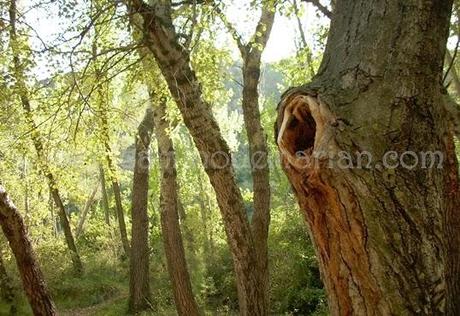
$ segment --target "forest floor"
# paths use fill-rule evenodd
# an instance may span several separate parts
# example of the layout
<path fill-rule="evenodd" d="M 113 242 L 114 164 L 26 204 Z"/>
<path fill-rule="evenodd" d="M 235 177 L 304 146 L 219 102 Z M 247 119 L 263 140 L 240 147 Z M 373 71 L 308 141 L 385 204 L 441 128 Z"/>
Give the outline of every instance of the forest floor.
<path fill-rule="evenodd" d="M 95 305 L 90 306 L 82 308 L 79 308 L 64 310 L 59 315 L 66 316 L 94 316 L 99 315 L 108 309 L 112 308 L 114 304 L 118 303 L 127 299 L 127 295 L 119 295 L 121 296 L 114 297 Z"/>

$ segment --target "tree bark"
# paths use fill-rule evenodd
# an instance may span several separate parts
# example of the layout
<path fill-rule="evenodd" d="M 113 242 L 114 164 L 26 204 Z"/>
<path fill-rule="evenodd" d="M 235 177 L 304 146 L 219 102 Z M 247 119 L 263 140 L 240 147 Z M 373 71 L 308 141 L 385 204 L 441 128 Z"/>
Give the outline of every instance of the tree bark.
<path fill-rule="evenodd" d="M 65 209 L 60 196 L 54 176 L 46 162 L 46 158 L 43 152 L 43 144 L 39 130 L 34 121 L 27 88 L 25 82 L 23 65 L 20 59 L 19 43 L 17 38 L 16 29 L 16 19 L 17 9 L 15 0 L 11 0 L 9 9 L 10 25 L 10 38 L 13 57 L 14 77 L 15 75 L 17 91 L 25 113 L 26 122 L 31 130 L 31 138 L 37 154 L 40 166 L 47 179 L 53 199 L 59 211 L 60 220 L 64 233 L 67 245 L 70 251 L 74 270 L 77 274 L 81 274 L 83 269 L 82 265 L 75 243 Z"/>
<path fill-rule="evenodd" d="M 154 106 L 154 111 L 155 131 L 158 144 L 159 159 L 161 174 L 160 195 L 161 223 L 163 238 L 169 273 L 172 285 L 175 303 L 179 315 L 184 316 L 194 316 L 200 314 L 193 292 L 187 265 L 179 221 L 179 216 L 178 211 L 179 207 L 177 177 L 175 163 L 175 155 L 172 140 L 168 134 L 169 124 L 166 118 L 166 100 L 164 99 Z"/>
<path fill-rule="evenodd" d="M 146 45 L 153 54 L 183 117 L 184 122 L 191 134 L 198 150 L 203 164 L 214 189 L 225 227 L 226 234 L 233 257 L 237 283 L 240 313 L 244 315 L 265 315 L 269 312 L 265 302 L 265 294 L 260 285 L 262 281 L 258 272 L 255 245 L 241 194 L 235 180 L 229 149 L 210 110 L 210 105 L 203 100 L 201 88 L 195 74 L 190 65 L 190 54 L 183 46 L 178 43 L 171 16 L 171 9 L 166 2 L 157 3 L 154 8 L 147 5 L 141 0 L 126 0 L 130 13 L 139 13 L 143 19 L 142 31 L 145 37 Z M 134 23 L 134 27 L 140 26 Z"/>
<path fill-rule="evenodd" d="M 149 275 L 149 245 L 148 238 L 149 222 L 147 210 L 148 200 L 149 178 L 150 159 L 149 148 L 154 125 L 153 114 L 153 110 L 148 108 L 144 117 L 138 128 L 136 139 L 136 147 L 132 197 L 132 229 L 131 250 L 130 273 L 130 288 L 129 307 L 131 312 L 136 312 L 145 310 L 151 307 L 150 298 Z"/>
<path fill-rule="evenodd" d="M 445 121 L 446 115 L 442 90 L 442 68 L 452 2 L 410 0 L 385 2 L 364 0 L 353 1 L 337 0 L 323 62 L 317 75 L 310 84 L 287 91 L 280 102 L 276 127 L 276 137 L 285 171 L 292 184 L 315 245 L 327 294 L 332 315 L 460 315 L 460 215 L 458 173 L 451 128 Z M 438 151 L 442 157 L 441 168 L 438 160 L 423 164 L 421 156 L 431 151 Z M 358 153 L 369 153 L 364 158 Z M 394 152 L 399 158 L 396 165 Z"/>
<path fill-rule="evenodd" d="M 268 309 L 269 303 L 269 281 L 268 258 L 268 235 L 270 220 L 270 189 L 268 155 L 268 149 L 266 135 L 262 126 L 259 105 L 259 93 L 258 88 L 260 80 L 261 68 L 261 56 L 269 38 L 274 21 L 275 15 L 275 8 L 267 6 L 263 6 L 261 16 L 253 36 L 256 46 L 252 43 L 247 44 L 241 52 L 243 60 L 243 80 L 242 103 L 244 121 L 249 145 L 249 155 L 253 185 L 254 207 L 254 211 L 251 223 L 252 234 L 255 246 L 257 265 L 260 281 L 258 285 L 264 294 L 264 304 Z"/>
<path fill-rule="evenodd" d="M 30 241 L 28 237 L 26 228 L 24 222 L 15 206 L 9 198 L 4 188 L 0 185 L 0 224 L 14 254 L 21 277 L 24 289 L 30 304 L 33 312 L 35 316 L 48 315 L 56 315 L 55 306 L 49 295 L 42 273 L 36 261 L 34 252 Z"/>

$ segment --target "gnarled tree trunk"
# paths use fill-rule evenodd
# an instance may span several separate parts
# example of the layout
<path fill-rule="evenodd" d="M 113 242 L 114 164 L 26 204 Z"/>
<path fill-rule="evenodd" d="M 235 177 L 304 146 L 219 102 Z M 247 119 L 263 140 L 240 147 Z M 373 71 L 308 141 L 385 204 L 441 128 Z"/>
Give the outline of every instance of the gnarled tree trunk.
<path fill-rule="evenodd" d="M 158 144 L 159 159 L 161 174 L 160 201 L 161 223 L 165 252 L 167 259 L 168 270 L 172 284 L 175 303 L 179 315 L 184 316 L 196 316 L 200 314 L 193 293 L 186 261 L 178 214 L 179 202 L 174 150 L 172 141 L 168 133 L 169 124 L 166 118 L 166 100 L 162 100 L 159 104 L 155 104 L 154 111 L 155 131 Z"/>
<path fill-rule="evenodd" d="M 453 145 L 452 132 L 446 121 L 441 84 L 442 69 L 452 1 L 418 0 L 401 1 L 337 0 L 325 53 L 319 72 L 312 83 L 286 92 L 280 103 L 277 124 L 277 142 L 281 152 L 283 165 L 296 194 L 316 248 L 332 315 L 460 315 L 460 204 L 457 164 Z"/>
<path fill-rule="evenodd" d="M 47 316 L 56 315 L 55 306 L 49 295 L 41 270 L 36 261 L 33 249 L 26 230 L 23 220 L 15 206 L 9 198 L 4 188 L 0 185 L 0 224 L 14 254 L 21 277 L 24 289 L 32 309 L 35 316 Z"/>
<path fill-rule="evenodd" d="M 134 170 L 132 198 L 132 228 L 130 272 L 130 288 L 129 307 L 131 312 L 135 312 L 147 309 L 151 306 L 150 299 L 149 274 L 149 248 L 148 235 L 149 223 L 147 210 L 148 200 L 149 178 L 150 159 L 149 148 L 154 125 L 153 110 L 148 108 L 143 119 L 138 128 L 136 139 L 135 165 Z"/>

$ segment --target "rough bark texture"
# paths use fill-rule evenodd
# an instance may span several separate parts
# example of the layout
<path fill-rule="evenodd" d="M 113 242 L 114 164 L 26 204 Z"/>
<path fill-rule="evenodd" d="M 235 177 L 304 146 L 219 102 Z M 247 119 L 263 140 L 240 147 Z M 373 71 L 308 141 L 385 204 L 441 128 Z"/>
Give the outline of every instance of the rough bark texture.
<path fill-rule="evenodd" d="M 56 315 L 55 306 L 51 299 L 44 281 L 42 273 L 36 261 L 30 240 L 29 240 L 24 222 L 16 208 L 9 198 L 4 188 L 0 185 L 0 224 L 14 254 L 21 277 L 24 289 L 30 304 L 33 312 L 35 316 L 48 315 Z"/>
<path fill-rule="evenodd" d="M 401 1 L 337 0 L 325 54 L 319 72 L 311 84 L 288 91 L 283 97 L 279 107 L 277 125 L 277 142 L 281 152 L 283 166 L 293 186 L 316 248 L 332 315 L 460 315 L 459 271 L 460 226 L 458 174 L 451 130 L 447 124 L 441 85 L 442 67 L 452 1 L 417 0 Z M 414 165 L 415 159 L 408 151 L 418 154 L 419 162 L 414 168 L 392 167 L 395 161 L 384 157 L 389 150 L 397 152 L 407 165 Z M 438 161 L 424 169 L 419 153 L 439 151 L 443 157 L 442 166 L 438 168 Z M 372 159 L 361 159 L 361 169 L 358 151 L 372 154 Z"/>
<path fill-rule="evenodd" d="M 259 285 L 261 281 L 257 266 L 255 247 L 241 194 L 235 180 L 229 149 L 210 110 L 210 105 L 203 100 L 201 88 L 195 74 L 190 65 L 190 54 L 183 46 L 178 43 L 171 17 L 170 7 L 164 3 L 156 3 L 155 7 L 151 7 L 140 0 L 126 1 L 131 12 L 140 14 L 143 18 L 142 28 L 147 46 L 153 54 L 183 117 L 184 122 L 191 134 L 198 150 L 203 164 L 215 191 L 219 207 L 221 211 L 230 248 L 233 255 L 238 291 L 240 314 L 245 315 L 264 315 L 268 313 L 263 289 Z"/>
<path fill-rule="evenodd" d="M 185 254 L 179 221 L 179 206 L 177 181 L 174 150 L 172 140 L 168 134 L 169 124 L 166 118 L 166 102 L 162 101 L 160 104 L 156 105 L 154 109 L 155 131 L 158 143 L 159 161 L 161 173 L 160 202 L 161 220 L 161 224 L 168 269 L 172 285 L 175 303 L 179 315 L 184 316 L 192 316 L 200 314 L 193 293 L 186 261 Z"/>
<path fill-rule="evenodd" d="M 151 308 L 150 296 L 149 277 L 149 246 L 148 237 L 149 223 L 147 210 L 148 200 L 149 179 L 150 157 L 149 148 L 154 125 L 153 114 L 153 110 L 148 108 L 143 119 L 138 128 L 135 145 L 136 150 L 135 155 L 135 163 L 133 180 L 132 201 L 132 229 L 131 250 L 130 273 L 130 286 L 129 307 L 131 312 L 136 312 Z"/>
<path fill-rule="evenodd" d="M 36 151 L 41 170 L 45 175 L 47 179 L 53 199 L 59 211 L 60 222 L 64 232 L 66 242 L 71 254 L 74 269 L 77 274 L 82 273 L 82 264 L 78 253 L 64 206 L 62 202 L 55 178 L 47 164 L 44 152 L 43 142 L 39 131 L 34 121 L 26 84 L 24 76 L 24 66 L 21 61 L 16 30 L 16 19 L 17 9 L 15 0 L 11 0 L 9 9 L 10 25 L 10 36 L 13 58 L 14 74 L 16 81 L 16 86 L 25 114 L 26 121 L 31 131 L 31 138 Z"/>

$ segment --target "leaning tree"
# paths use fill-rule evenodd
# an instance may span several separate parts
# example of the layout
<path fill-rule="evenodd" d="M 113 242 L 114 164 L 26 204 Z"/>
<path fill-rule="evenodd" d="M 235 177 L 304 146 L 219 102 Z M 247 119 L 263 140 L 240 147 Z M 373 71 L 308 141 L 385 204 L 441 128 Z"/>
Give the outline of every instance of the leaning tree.
<path fill-rule="evenodd" d="M 329 36 L 321 67 L 312 82 L 286 91 L 279 105 L 276 126 L 276 140 L 281 153 L 283 167 L 293 187 L 315 246 L 329 300 L 332 315 L 460 315 L 460 203 L 457 162 L 454 148 L 452 128 L 448 122 L 442 80 L 443 65 L 452 1 L 418 0 L 377 1 L 373 0 L 336 0 Z"/>

